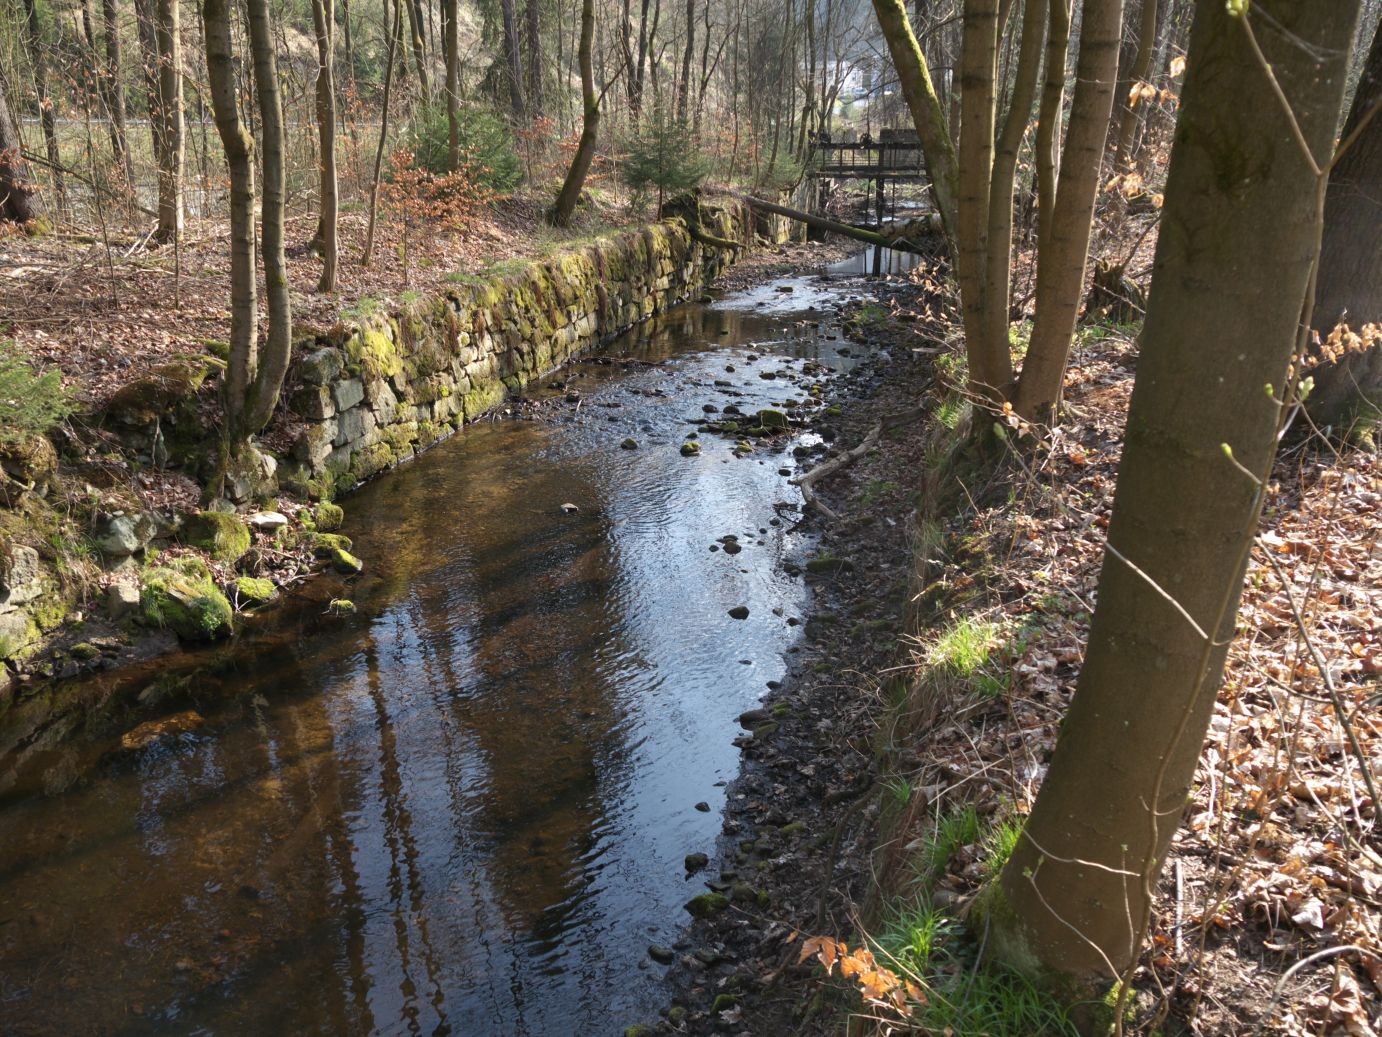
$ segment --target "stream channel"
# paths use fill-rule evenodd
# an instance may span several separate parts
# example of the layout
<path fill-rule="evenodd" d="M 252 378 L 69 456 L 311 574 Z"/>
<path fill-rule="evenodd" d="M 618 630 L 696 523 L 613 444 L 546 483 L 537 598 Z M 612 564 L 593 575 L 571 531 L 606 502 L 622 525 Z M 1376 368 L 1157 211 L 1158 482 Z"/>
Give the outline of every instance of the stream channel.
<path fill-rule="evenodd" d="M 673 944 L 688 919 L 682 905 L 705 887 L 683 869 L 687 852 L 714 853 L 727 786 L 738 770 L 736 717 L 784 675 L 810 592 L 783 564 L 804 555 L 791 449 L 733 456 L 734 437 L 701 435 L 702 456 L 682 457 L 679 447 L 707 404 L 745 412 L 806 397 L 805 387 L 857 362 L 834 314 L 848 283 L 793 276 L 705 303 L 683 304 L 600 351 L 615 363 L 576 363 L 551 377 L 581 391 L 580 407 L 562 401 L 534 419 L 480 422 L 346 499 L 346 529 L 369 568 L 346 589 L 358 612 L 326 616 L 318 603 L 270 616 L 185 677 L 162 711 L 196 708 L 202 725 L 134 752 L 120 751 L 121 728 L 76 734 L 41 767 L 0 763 L 0 1032 L 8 1034 L 607 1034 L 653 1014 L 663 998 L 648 946 Z"/>

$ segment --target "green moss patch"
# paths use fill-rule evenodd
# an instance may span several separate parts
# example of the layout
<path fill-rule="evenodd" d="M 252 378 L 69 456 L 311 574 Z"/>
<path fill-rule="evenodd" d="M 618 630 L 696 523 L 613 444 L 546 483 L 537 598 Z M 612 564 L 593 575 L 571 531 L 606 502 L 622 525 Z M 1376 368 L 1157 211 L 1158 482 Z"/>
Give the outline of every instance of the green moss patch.
<path fill-rule="evenodd" d="M 202 511 L 191 517 L 185 526 L 185 541 L 191 545 L 206 550 L 215 560 L 232 565 L 248 552 L 250 545 L 250 532 L 248 526 L 235 515 L 213 511 Z"/>

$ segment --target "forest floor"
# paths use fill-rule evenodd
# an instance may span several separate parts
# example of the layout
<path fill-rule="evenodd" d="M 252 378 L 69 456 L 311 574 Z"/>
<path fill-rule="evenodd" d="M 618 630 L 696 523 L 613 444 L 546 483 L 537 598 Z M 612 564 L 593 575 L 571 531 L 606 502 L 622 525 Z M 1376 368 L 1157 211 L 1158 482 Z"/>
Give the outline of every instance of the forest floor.
<path fill-rule="evenodd" d="M 967 904 L 999 865 L 1044 773 L 1083 658 L 1137 358 L 1136 326 L 1084 324 L 1071 359 L 1064 424 L 984 465 L 961 463 L 967 408 L 955 390 L 962 383 L 953 314 L 937 268 L 877 285 L 872 303 L 856 305 L 855 335 L 886 350 L 860 372 L 835 445 L 852 448 L 882 419 L 926 400 L 927 417 L 890 428 L 877 448 L 817 487 L 836 520 L 811 519 L 820 536 L 816 610 L 789 677 L 745 723 L 743 774 L 731 792 L 716 880 L 730 900 L 725 910 L 692 924 L 673 972 L 675 1032 L 830 1033 L 847 1013 L 871 1018 L 878 1032 L 1021 1034 L 1075 1032 L 1060 1006 L 1035 1001 L 1020 983 L 974 984 L 977 943 L 962 927 Z M 1382 1033 L 1382 867 L 1370 781 L 1382 773 L 1382 541 L 1382 461 L 1373 447 L 1342 447 L 1312 433 L 1301 416 L 1286 436 L 1270 488 L 1227 669 L 1188 808 L 1162 877 L 1150 944 L 1137 971 L 1126 1032 L 1213 1035 Z M 1131 254 L 1126 236 L 1108 250 L 1122 260 Z M 1144 267 L 1151 251 L 1145 238 L 1133 250 Z"/>

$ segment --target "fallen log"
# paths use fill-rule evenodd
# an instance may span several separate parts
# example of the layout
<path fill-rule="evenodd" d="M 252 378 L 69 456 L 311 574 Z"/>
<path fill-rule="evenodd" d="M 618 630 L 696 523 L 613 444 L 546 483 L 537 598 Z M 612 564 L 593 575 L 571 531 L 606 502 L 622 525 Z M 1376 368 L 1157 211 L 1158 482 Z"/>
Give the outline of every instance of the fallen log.
<path fill-rule="evenodd" d="M 835 233 L 879 247 L 924 254 L 929 254 L 931 247 L 910 240 L 920 233 L 932 239 L 940 234 L 939 227 L 929 218 L 925 221 L 913 221 L 898 227 L 894 233 L 881 232 L 821 217 L 749 195 L 735 195 L 752 207 L 801 222 L 814 229 Z"/>

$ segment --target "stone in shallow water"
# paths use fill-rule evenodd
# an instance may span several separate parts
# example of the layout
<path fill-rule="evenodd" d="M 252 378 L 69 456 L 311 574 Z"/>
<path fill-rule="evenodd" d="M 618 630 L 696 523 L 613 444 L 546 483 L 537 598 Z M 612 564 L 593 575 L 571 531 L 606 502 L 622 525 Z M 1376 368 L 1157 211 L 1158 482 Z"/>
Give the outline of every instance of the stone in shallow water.
<path fill-rule="evenodd" d="M 740 605 L 730 609 L 728 613 L 732 618 L 741 620 L 749 618 L 749 610 L 747 606 Z"/>
<path fill-rule="evenodd" d="M 204 723 L 203 718 L 195 711 L 187 710 L 162 719 L 143 723 L 123 735 L 121 739 L 121 748 L 126 751 L 136 751 L 166 739 L 196 730 Z"/>

